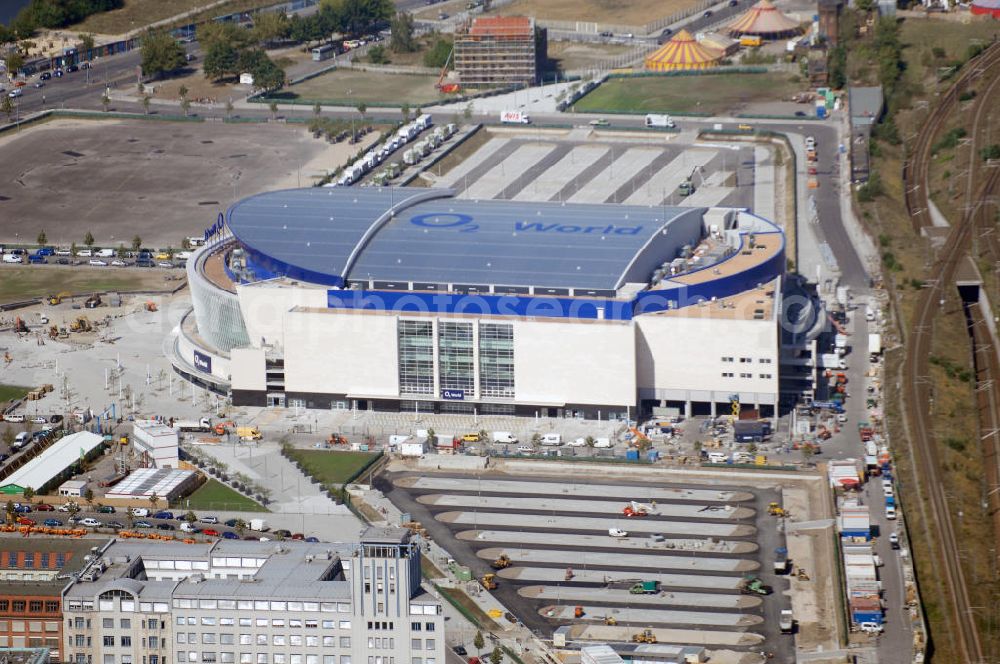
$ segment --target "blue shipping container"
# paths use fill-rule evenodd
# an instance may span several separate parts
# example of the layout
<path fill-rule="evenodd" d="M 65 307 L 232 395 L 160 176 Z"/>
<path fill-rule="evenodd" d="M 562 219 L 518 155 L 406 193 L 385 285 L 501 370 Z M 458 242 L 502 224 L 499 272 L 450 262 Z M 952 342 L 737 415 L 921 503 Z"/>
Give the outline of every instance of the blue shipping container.
<path fill-rule="evenodd" d="M 855 623 L 870 622 L 882 624 L 883 620 L 883 614 L 879 611 L 857 611 L 852 613 L 852 619 Z"/>
<path fill-rule="evenodd" d="M 649 462 L 654 462 L 659 460 L 659 454 L 658 450 L 651 449 L 647 451 L 647 458 Z"/>
<path fill-rule="evenodd" d="M 639 451 L 636 449 L 629 449 L 626 453 L 626 459 L 630 460 L 639 461 Z"/>

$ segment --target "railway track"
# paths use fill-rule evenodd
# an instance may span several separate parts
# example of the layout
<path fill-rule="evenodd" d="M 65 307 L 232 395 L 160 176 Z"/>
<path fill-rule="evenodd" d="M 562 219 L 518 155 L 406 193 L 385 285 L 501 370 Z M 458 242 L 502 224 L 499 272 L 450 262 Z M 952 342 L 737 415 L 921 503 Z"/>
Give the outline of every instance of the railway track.
<path fill-rule="evenodd" d="M 990 93 L 977 100 L 972 133 L 974 141 L 963 216 L 957 225 L 953 226 L 925 282 L 928 286 L 919 294 L 908 336 L 903 371 L 902 392 L 914 460 L 914 471 L 930 512 L 928 534 L 936 526 L 937 537 L 928 537 L 934 557 L 939 560 L 944 594 L 948 599 L 952 635 L 960 660 L 972 664 L 985 663 L 982 644 L 974 616 L 951 515 L 941 476 L 931 414 L 931 381 L 929 362 L 932 348 L 934 319 L 945 301 L 946 288 L 951 288 L 959 261 L 967 255 L 973 235 L 986 211 L 982 204 L 992 193 L 1000 191 L 1000 169 L 992 169 L 973 196 L 973 184 L 977 169 L 975 144 Z M 911 157 L 903 166 L 905 204 L 916 231 L 932 225 L 929 209 L 929 167 L 934 141 L 957 107 L 961 93 L 978 77 L 994 68 L 1000 69 L 1000 44 L 994 43 L 969 63 L 932 112 L 918 134 Z M 996 393 L 991 387 L 979 393 L 988 418 L 998 416 Z M 998 473 L 996 462 L 997 442 L 993 435 L 986 460 L 993 462 L 988 477 Z M 994 376 L 995 364 L 986 364 L 986 358 L 980 354 L 977 363 Z"/>
<path fill-rule="evenodd" d="M 903 166 L 904 202 L 914 228 L 918 232 L 922 229 L 933 225 L 929 210 L 928 176 L 933 145 L 943 126 L 953 116 L 958 105 L 960 96 L 976 78 L 986 71 L 1000 63 L 1000 42 L 995 42 L 966 64 L 953 84 L 940 98 L 938 104 L 922 126 Z"/>

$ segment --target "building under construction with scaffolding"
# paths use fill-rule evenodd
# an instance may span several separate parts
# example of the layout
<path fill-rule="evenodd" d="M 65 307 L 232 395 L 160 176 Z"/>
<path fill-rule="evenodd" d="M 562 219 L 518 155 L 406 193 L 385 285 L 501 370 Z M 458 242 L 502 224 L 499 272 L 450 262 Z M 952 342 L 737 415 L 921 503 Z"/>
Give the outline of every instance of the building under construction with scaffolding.
<path fill-rule="evenodd" d="M 536 29 L 533 17 L 498 16 L 494 17 L 479 17 L 472 20 L 456 33 L 454 45 L 454 66 L 463 87 L 499 87 L 515 85 L 530 86 L 537 82 L 539 69 L 546 56 L 546 34 L 544 29 Z"/>

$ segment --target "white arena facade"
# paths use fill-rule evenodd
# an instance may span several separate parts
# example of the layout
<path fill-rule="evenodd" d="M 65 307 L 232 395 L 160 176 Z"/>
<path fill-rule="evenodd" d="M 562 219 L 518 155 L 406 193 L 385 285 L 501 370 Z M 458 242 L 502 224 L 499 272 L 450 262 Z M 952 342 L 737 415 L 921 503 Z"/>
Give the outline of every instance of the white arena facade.
<path fill-rule="evenodd" d="M 780 315 L 786 244 L 782 229 L 744 209 L 660 207 L 460 200 L 448 189 L 333 187 L 268 192 L 237 202 L 213 228 L 213 238 L 187 262 L 193 306 L 171 340 L 170 355 L 177 373 L 207 388 L 231 395 L 234 405 L 619 419 L 650 412 L 653 407 L 676 407 L 688 415 L 728 412 L 733 398 L 767 416 L 775 412 L 779 399 Z"/>

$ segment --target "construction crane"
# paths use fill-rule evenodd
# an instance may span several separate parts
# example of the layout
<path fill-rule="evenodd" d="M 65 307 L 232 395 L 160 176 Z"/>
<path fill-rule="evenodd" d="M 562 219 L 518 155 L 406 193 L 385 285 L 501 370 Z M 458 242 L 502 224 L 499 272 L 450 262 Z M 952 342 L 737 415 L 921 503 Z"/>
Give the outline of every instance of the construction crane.
<path fill-rule="evenodd" d="M 435 86 L 440 92 L 448 94 L 452 93 L 456 93 L 460 91 L 460 85 L 456 83 L 443 83 L 446 76 L 454 54 L 454 48 L 452 48 L 441 71 Z"/>

